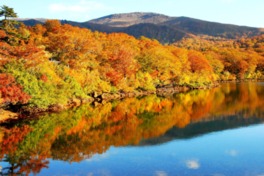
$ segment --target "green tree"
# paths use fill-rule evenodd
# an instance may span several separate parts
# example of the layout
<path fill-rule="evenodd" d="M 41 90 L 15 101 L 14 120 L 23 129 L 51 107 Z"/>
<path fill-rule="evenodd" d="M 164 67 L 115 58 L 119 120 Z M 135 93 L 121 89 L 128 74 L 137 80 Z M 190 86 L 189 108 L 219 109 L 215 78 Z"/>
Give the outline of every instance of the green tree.
<path fill-rule="evenodd" d="M 18 14 L 14 12 L 13 8 L 11 8 L 5 5 L 3 5 L 0 10 L 0 17 L 4 17 L 4 18 L 1 22 L 1 27 L 6 30 L 13 29 L 15 24 L 17 24 L 17 22 L 13 20 L 8 19 L 10 18 L 14 18 L 19 17 L 16 15 Z"/>

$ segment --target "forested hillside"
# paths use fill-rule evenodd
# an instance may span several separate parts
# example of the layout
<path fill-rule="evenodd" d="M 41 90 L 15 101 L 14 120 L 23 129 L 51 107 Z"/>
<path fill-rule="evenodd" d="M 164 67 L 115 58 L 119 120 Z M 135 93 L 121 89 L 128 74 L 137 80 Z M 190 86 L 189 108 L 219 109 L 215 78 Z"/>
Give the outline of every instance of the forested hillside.
<path fill-rule="evenodd" d="M 157 88 L 175 86 L 193 88 L 203 88 L 213 86 L 219 81 L 242 79 L 262 79 L 264 67 L 263 48 L 263 36 L 238 40 L 233 42 L 229 41 L 221 41 L 207 40 L 187 38 L 174 45 L 163 45 L 157 41 L 142 37 L 138 39 L 123 33 L 114 33 L 108 34 L 89 30 L 84 28 L 74 27 L 68 24 L 62 24 L 56 20 L 49 20 L 43 24 L 38 24 L 34 26 L 26 26 L 22 24 L 16 29 L 12 21 L 2 20 L 0 34 L 0 101 L 3 106 L 23 106 L 46 109 L 55 105 L 65 105 L 70 103 L 74 100 L 89 101 L 90 97 L 105 94 L 133 93 L 138 94 L 145 91 L 156 92 Z"/>

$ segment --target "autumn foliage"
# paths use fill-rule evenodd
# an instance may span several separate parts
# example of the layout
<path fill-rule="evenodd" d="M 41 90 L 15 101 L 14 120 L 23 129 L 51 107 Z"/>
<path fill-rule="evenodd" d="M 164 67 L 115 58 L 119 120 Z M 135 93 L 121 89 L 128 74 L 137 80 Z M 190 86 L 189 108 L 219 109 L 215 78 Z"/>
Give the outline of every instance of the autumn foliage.
<path fill-rule="evenodd" d="M 24 92 L 22 86 L 17 83 L 16 84 L 15 78 L 11 75 L 3 73 L 1 74 L 0 75 L 0 93 L 2 101 L 1 103 L 8 104 L 15 104 L 19 103 L 21 104 L 25 104 L 29 101 L 30 97 L 29 95 Z"/>
<path fill-rule="evenodd" d="M 61 23 L 55 20 L 49 20 L 44 24 L 30 27 L 22 25 L 10 34 L 0 29 L 0 61 L 1 85 L 1 99 L 6 103 L 17 104 L 15 103 L 26 104 L 35 107 L 46 108 L 52 105 L 59 104 L 65 105 L 72 99 L 86 100 L 92 95 L 99 95 L 105 93 L 125 93 L 141 91 L 154 91 L 159 87 L 187 86 L 192 88 L 211 87 L 218 81 L 240 79 L 262 79 L 264 70 L 263 41 L 263 35 L 252 38 L 243 38 L 239 40 L 229 40 L 215 37 L 201 36 L 186 38 L 175 44 L 164 46 L 157 41 L 143 37 L 137 39 L 124 33 L 116 33 L 106 34 Z M 3 84 L 8 80 L 9 84 Z"/>

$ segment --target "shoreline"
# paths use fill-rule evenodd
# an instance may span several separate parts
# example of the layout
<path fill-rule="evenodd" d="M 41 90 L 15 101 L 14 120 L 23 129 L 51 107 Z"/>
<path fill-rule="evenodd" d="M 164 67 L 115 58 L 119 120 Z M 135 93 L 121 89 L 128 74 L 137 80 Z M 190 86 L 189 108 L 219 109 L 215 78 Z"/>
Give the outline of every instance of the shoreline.
<path fill-rule="evenodd" d="M 169 85 L 156 88 L 156 90 L 150 91 L 141 90 L 141 91 L 128 92 L 106 93 L 99 94 L 94 92 L 90 97 L 86 99 L 75 98 L 68 101 L 66 105 L 59 104 L 51 105 L 47 108 L 34 108 L 26 106 L 23 106 L 15 111 L 10 110 L 6 109 L 0 108 L 0 124 L 13 120 L 16 120 L 30 118 L 30 116 L 37 116 L 43 113 L 47 112 L 54 113 L 64 111 L 76 107 L 86 104 L 91 104 L 95 106 L 108 102 L 115 100 L 121 100 L 125 98 L 140 97 L 155 94 L 158 96 L 167 96 L 179 93 L 187 92 L 192 90 L 196 90 L 209 89 L 220 86 L 223 83 L 240 82 L 244 82 L 251 81 L 249 82 L 264 81 L 262 80 L 228 80 L 226 81 L 219 81 L 215 83 L 215 84 L 211 86 L 201 87 L 176 86 Z"/>
<path fill-rule="evenodd" d="M 214 84 L 216 85 L 205 87 L 200 87 L 194 88 L 186 86 L 165 86 L 156 88 L 156 90 L 150 91 L 143 91 L 145 90 L 130 92 L 107 93 L 97 94 L 99 93 L 94 93 L 90 98 L 84 99 L 76 98 L 69 100 L 67 104 L 65 105 L 59 104 L 51 105 L 47 108 L 37 108 L 25 106 L 21 106 L 21 108 L 17 108 L 16 112 L 14 109 L 10 108 L 6 108 L 6 109 L 0 108 L 0 124 L 7 122 L 10 120 L 16 120 L 28 118 L 35 115 L 37 116 L 41 114 L 42 113 L 48 112 L 53 113 L 60 112 L 66 110 L 86 104 L 91 104 L 95 106 L 97 106 L 106 102 L 112 101 L 115 100 L 121 100 L 126 98 L 139 97 L 151 95 L 155 94 L 158 96 L 165 96 L 172 95 L 178 93 L 182 93 L 187 92 L 191 90 L 206 89 L 208 89 L 219 86 L 219 84 Z"/>

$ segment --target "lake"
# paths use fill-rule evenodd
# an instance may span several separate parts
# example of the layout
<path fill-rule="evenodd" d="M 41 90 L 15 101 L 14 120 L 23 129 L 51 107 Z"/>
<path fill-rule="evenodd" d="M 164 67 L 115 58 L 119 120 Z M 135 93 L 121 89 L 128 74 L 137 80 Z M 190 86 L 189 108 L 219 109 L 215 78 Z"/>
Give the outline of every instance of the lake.
<path fill-rule="evenodd" d="M 182 175 L 237 176 L 264 176 L 264 82 L 244 82 L 242 83 L 224 83 L 219 87 L 208 90 L 198 90 L 162 97 L 154 95 L 137 98 L 128 98 L 123 100 L 110 102 L 96 106 L 86 105 L 63 112 L 50 114 L 46 113 L 35 119 L 21 121 L 16 123 L 1 125 L 0 130 L 1 155 L 0 170 L 3 175 L 19 174 L 24 175 L 56 175 L 115 176 L 136 175 L 157 176 Z"/>

